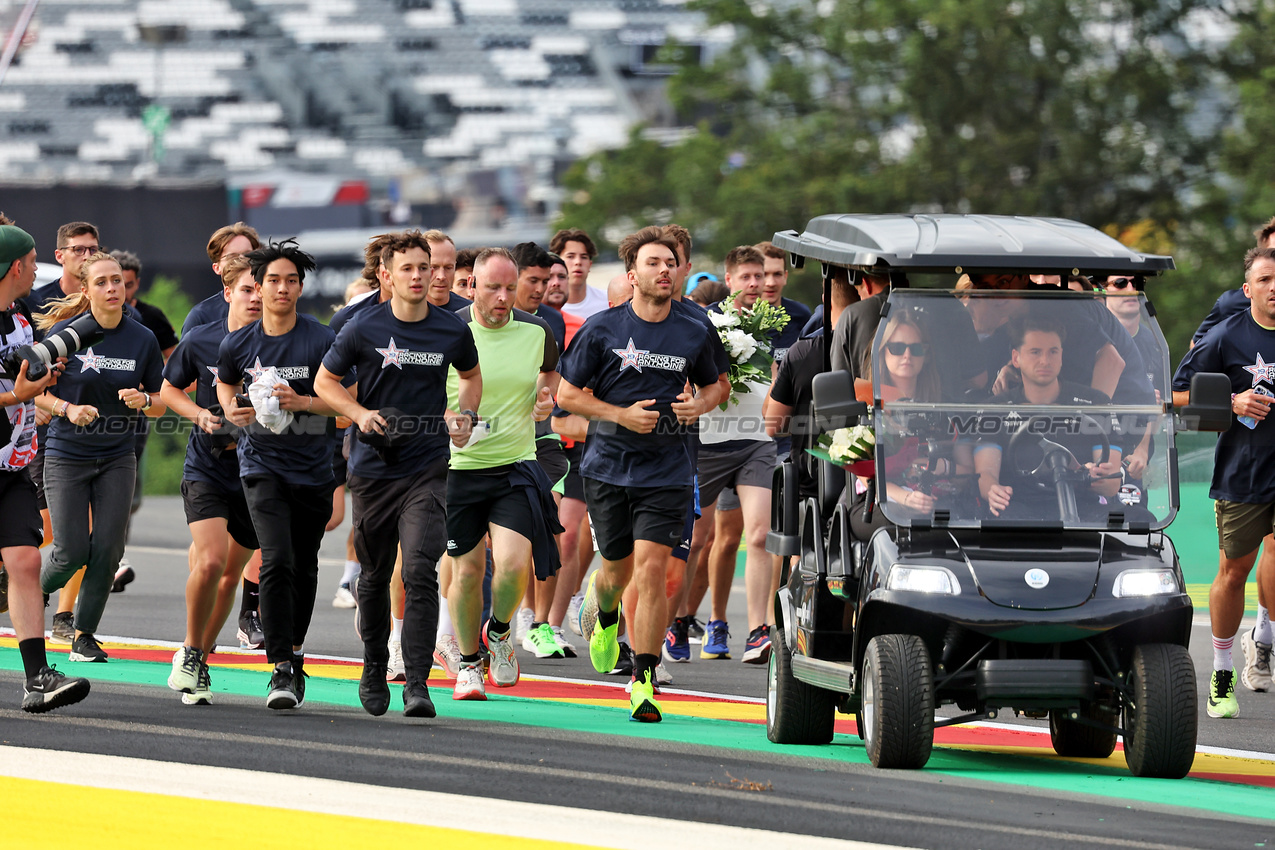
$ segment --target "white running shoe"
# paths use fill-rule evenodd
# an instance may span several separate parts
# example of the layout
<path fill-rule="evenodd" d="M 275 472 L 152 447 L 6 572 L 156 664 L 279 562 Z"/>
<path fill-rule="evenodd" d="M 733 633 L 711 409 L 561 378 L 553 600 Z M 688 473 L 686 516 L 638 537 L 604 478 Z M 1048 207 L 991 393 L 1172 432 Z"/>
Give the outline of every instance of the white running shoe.
<path fill-rule="evenodd" d="M 657 685 L 669 685 L 673 683 L 673 678 L 662 660 L 656 665 L 655 672 L 655 677 Z"/>
<path fill-rule="evenodd" d="M 339 584 L 332 602 L 332 607 L 343 609 L 353 609 L 357 607 L 357 602 L 348 583 Z"/>
<path fill-rule="evenodd" d="M 435 662 L 444 672 L 447 678 L 456 680 L 462 660 L 462 654 L 454 635 L 443 635 L 437 639 L 433 657 Z"/>
<path fill-rule="evenodd" d="M 168 686 L 173 690 L 189 694 L 195 692 L 199 682 L 203 661 L 202 652 L 196 648 L 188 646 L 183 646 L 174 653 L 172 661 L 172 671 L 168 679 Z"/>
<path fill-rule="evenodd" d="M 406 682 L 405 668 L 400 641 L 390 640 L 388 644 L 389 656 L 386 675 L 386 680 L 390 682 Z"/>
<path fill-rule="evenodd" d="M 494 638 L 488 633 L 487 624 L 483 624 L 481 635 L 483 644 L 488 648 L 490 656 L 488 675 L 490 682 L 497 687 L 512 687 L 518 683 L 520 674 L 519 664 L 513 648 L 513 642 L 509 633 L 500 638 Z"/>
<path fill-rule="evenodd" d="M 531 630 L 534 619 L 534 611 L 529 608 L 520 608 L 516 611 L 512 627 L 514 640 L 521 641 L 526 637 Z"/>
<path fill-rule="evenodd" d="M 1273 646 L 1256 642 L 1251 628 L 1243 633 L 1241 641 L 1245 662 L 1240 678 L 1245 687 L 1256 692 L 1266 692 L 1271 690 L 1273 683 L 1270 659 Z"/>
<path fill-rule="evenodd" d="M 579 611 L 584 599 L 584 593 L 580 592 L 571 597 L 564 622 L 570 630 L 583 637 L 579 630 Z"/>
<path fill-rule="evenodd" d="M 565 657 L 569 658 L 573 658 L 577 657 L 577 652 L 575 646 L 569 642 L 565 635 L 563 628 L 561 626 L 551 627 L 555 638 Z"/>
<path fill-rule="evenodd" d="M 193 693 L 183 693 L 182 698 L 183 704 L 192 706 L 199 705 L 212 705 L 210 676 L 207 663 L 201 665 L 198 683 Z"/>
<path fill-rule="evenodd" d="M 453 690 L 453 700 L 475 700 L 486 701 L 486 696 L 483 675 L 482 662 L 462 663 L 459 668 Z"/>

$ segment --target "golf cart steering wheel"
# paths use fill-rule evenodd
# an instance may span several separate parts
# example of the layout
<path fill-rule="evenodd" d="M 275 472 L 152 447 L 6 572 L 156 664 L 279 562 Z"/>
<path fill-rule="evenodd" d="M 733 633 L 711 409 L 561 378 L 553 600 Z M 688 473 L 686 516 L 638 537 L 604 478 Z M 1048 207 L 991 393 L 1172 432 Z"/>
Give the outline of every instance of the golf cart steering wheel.
<path fill-rule="evenodd" d="M 1044 489 L 1052 490 L 1070 473 L 1084 465 L 1068 448 L 1033 431 L 1033 423 L 1039 420 L 1048 422 L 1052 417 L 1040 415 L 1030 417 L 1013 436 L 1006 449 L 1010 465 L 1014 472 L 1033 481 Z M 1020 449 L 1033 438 L 1044 455 L 1036 468 L 1025 468 L 1019 465 L 1018 456 Z M 1080 413 L 1079 417 L 1082 422 L 1092 423 L 1095 437 L 1101 440 L 1102 446 L 1099 464 L 1105 464 L 1109 460 L 1111 447 L 1108 436 L 1098 421 L 1088 414 Z"/>

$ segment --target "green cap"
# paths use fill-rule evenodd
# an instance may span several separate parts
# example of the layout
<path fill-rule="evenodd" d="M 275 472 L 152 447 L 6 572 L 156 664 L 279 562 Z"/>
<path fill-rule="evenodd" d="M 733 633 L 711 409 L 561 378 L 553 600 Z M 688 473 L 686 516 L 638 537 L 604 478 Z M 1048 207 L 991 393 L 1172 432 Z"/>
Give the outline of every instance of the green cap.
<path fill-rule="evenodd" d="M 7 275 L 14 261 L 23 258 L 35 248 L 35 241 L 27 232 L 16 226 L 10 225 L 0 225 L 0 277 Z"/>

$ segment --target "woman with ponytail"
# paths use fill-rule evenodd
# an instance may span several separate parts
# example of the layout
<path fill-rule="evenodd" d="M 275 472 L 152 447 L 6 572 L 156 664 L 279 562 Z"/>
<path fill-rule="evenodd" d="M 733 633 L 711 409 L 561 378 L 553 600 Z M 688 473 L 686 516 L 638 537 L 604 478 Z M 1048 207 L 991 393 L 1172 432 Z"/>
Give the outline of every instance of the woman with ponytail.
<path fill-rule="evenodd" d="M 47 438 L 44 482 L 54 533 L 52 552 L 40 575 L 45 594 L 61 589 L 76 572 L 86 567 L 74 615 L 75 636 L 69 657 L 71 661 L 107 661 L 107 657 L 94 636 L 108 598 L 116 566 L 123 554 L 136 465 L 133 443 L 138 415 L 161 416 L 165 408 L 159 397 L 164 359 L 154 335 L 138 321 L 124 314 L 125 290 L 121 266 L 111 255 L 98 251 L 80 266 L 81 291 L 48 303 L 46 312 L 35 319 L 49 337 L 88 311 L 104 331 L 101 341 L 71 355 L 58 384 L 35 401 L 39 407 L 53 416 Z"/>

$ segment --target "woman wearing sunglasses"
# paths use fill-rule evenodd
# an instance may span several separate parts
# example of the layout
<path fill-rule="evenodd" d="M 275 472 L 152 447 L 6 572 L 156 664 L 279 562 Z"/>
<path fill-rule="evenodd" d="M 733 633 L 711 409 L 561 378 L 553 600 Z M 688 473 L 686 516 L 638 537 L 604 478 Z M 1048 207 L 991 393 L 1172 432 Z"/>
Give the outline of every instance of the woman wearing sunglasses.
<path fill-rule="evenodd" d="M 924 328 L 907 311 L 900 311 L 888 320 L 878 343 L 866 359 L 863 374 L 872 374 L 873 360 L 880 365 L 878 378 L 880 385 L 873 395 L 886 401 L 940 402 L 940 385 L 935 357 Z M 920 441 L 914 436 L 881 440 L 883 435 L 878 435 L 877 446 L 892 445 L 898 449 L 884 461 L 885 480 L 877 485 L 884 491 L 878 493 L 878 501 L 888 500 L 918 514 L 928 514 L 934 507 L 934 497 L 907 484 L 916 466 L 940 466 L 929 471 L 947 475 L 953 472 L 953 462 L 947 458 L 931 460 L 921 455 Z M 848 493 L 852 531 L 858 538 L 867 540 L 875 529 L 890 525 L 881 509 L 874 510 L 871 521 L 865 521 L 866 479 L 857 479 Z M 879 418 L 880 426 L 906 430 L 906 421 L 888 415 Z"/>

